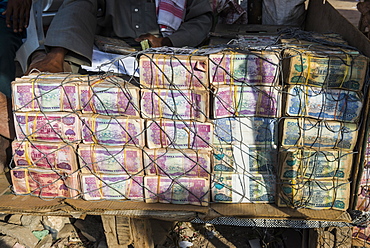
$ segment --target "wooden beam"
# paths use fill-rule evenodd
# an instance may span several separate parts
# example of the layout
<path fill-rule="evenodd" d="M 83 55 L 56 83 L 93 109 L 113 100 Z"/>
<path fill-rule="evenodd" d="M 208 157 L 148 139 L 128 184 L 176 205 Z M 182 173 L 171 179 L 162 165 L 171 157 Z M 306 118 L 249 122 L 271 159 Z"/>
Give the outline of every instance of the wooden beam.
<path fill-rule="evenodd" d="M 154 248 L 154 243 L 152 237 L 152 231 L 150 221 L 151 220 L 147 219 L 132 218 L 131 220 L 130 218 L 131 224 L 134 248 Z"/>

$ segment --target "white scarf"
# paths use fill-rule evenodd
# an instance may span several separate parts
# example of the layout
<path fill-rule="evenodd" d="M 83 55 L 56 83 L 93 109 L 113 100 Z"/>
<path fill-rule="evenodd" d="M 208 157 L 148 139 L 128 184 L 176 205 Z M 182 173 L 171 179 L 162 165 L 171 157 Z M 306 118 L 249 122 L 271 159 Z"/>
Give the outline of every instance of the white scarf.
<path fill-rule="evenodd" d="M 163 36 L 165 37 L 170 35 L 179 28 L 184 19 L 185 16 L 186 0 L 156 0 L 157 18 L 158 25 L 160 26 L 160 30 Z"/>

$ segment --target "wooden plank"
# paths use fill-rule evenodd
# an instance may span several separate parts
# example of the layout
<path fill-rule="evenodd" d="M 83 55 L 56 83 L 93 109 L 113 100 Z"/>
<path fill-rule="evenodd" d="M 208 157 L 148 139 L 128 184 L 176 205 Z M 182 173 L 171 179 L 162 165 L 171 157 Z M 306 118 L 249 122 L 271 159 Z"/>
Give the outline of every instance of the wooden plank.
<path fill-rule="evenodd" d="M 309 233 L 310 239 L 309 248 L 351 248 L 352 244 L 352 229 L 349 227 L 328 227 L 324 228 L 310 229 L 310 235 Z"/>
<path fill-rule="evenodd" d="M 129 221 L 131 221 L 131 225 L 133 238 L 133 243 L 135 248 L 154 248 L 154 243 L 152 237 L 152 231 L 150 221 L 149 219 L 145 219 L 133 218 Z"/>
<path fill-rule="evenodd" d="M 124 234 L 120 234 L 120 240 L 119 240 L 117 232 L 116 221 L 116 217 L 114 216 L 109 216 L 103 215 L 101 216 L 107 243 L 108 247 L 113 248 L 127 248 L 130 243 L 131 245 L 132 241 L 132 237 L 131 232 L 125 234 L 127 235 L 126 239 L 121 236 Z M 120 227 L 120 231 L 123 231 L 122 227 Z M 126 240 L 126 242 L 124 245 L 124 240 Z"/>
<path fill-rule="evenodd" d="M 123 245 L 127 245 L 131 244 L 133 240 L 132 238 L 132 234 L 131 227 L 130 218 L 123 216 L 117 216 L 115 217 L 116 221 L 116 229 L 118 244 Z"/>

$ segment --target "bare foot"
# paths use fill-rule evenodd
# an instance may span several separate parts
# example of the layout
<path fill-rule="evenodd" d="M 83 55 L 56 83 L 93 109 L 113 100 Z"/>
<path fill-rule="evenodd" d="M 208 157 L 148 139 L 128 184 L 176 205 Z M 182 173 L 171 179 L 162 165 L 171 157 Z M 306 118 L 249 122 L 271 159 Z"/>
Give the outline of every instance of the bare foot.
<path fill-rule="evenodd" d="M 57 47 L 55 47 L 51 49 L 51 50 L 43 59 L 39 60 L 32 61 L 31 64 L 28 69 L 25 73 L 25 75 L 27 75 L 34 69 L 35 69 L 41 72 L 48 72 L 52 73 L 63 72 L 64 70 L 63 68 L 64 58 L 67 51 L 66 49 Z"/>

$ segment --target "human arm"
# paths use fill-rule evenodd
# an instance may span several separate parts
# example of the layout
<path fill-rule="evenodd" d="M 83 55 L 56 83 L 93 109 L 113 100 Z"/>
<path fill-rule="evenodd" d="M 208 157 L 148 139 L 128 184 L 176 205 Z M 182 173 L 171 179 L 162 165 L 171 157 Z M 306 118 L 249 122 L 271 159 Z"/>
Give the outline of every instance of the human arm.
<path fill-rule="evenodd" d="M 194 47 L 199 45 L 207 38 L 212 26 L 212 12 L 211 7 L 208 0 L 187 0 L 186 14 L 184 20 L 184 21 L 176 31 L 168 37 L 171 41 L 174 47 L 190 46 Z"/>
<path fill-rule="evenodd" d="M 46 54 L 46 56 L 40 60 L 36 61 L 32 61 L 31 64 L 28 69 L 25 73 L 25 75 L 27 75 L 34 69 L 36 69 L 42 72 L 48 72 L 52 73 L 63 72 L 64 70 L 63 65 L 65 56 L 68 51 L 64 48 L 60 47 L 52 47 L 51 49 L 50 47 L 50 52 Z"/>
<path fill-rule="evenodd" d="M 63 64 L 64 60 L 68 60 L 77 64 L 81 64 L 88 65 L 91 61 L 96 22 L 97 0 L 64 0 L 63 4 L 59 9 L 48 30 L 45 41 L 45 46 L 48 53 L 42 60 L 32 61 L 26 73 L 27 75 L 33 68 L 43 72 L 64 72 Z"/>
<path fill-rule="evenodd" d="M 8 2 L 6 11 L 3 12 L 2 15 L 6 15 L 6 21 L 7 27 L 12 28 L 15 33 L 20 32 L 21 32 L 26 28 L 28 27 L 30 15 L 30 11 L 32 3 L 32 0 L 9 0 Z"/>

